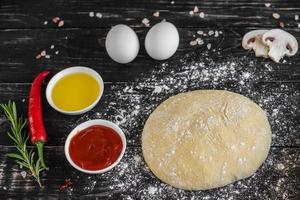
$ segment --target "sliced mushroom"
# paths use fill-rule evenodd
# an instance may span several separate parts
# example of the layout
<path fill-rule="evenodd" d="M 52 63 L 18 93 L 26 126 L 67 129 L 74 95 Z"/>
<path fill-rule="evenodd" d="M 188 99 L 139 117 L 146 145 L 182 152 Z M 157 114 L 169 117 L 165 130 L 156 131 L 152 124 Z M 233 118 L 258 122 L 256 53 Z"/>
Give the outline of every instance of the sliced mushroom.
<path fill-rule="evenodd" d="M 268 56 L 273 60 L 278 63 L 282 57 L 283 59 L 284 55 L 291 56 L 295 55 L 298 49 L 298 43 L 295 37 L 289 33 L 280 29 L 272 29 L 264 34 L 262 38 L 263 43 L 268 46 L 270 50 L 269 51 Z"/>
<path fill-rule="evenodd" d="M 253 30 L 255 31 L 251 31 L 245 34 L 242 41 L 242 45 L 244 49 L 253 49 L 255 53 L 256 57 L 263 57 L 267 58 L 269 49 L 262 41 L 262 38 L 263 34 L 267 32 L 269 30 Z"/>

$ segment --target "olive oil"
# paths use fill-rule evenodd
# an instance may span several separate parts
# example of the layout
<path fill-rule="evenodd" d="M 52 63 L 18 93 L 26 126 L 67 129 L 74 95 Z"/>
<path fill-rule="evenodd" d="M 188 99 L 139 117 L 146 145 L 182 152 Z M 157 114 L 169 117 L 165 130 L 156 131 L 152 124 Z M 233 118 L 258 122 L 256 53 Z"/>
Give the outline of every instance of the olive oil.
<path fill-rule="evenodd" d="M 73 74 L 69 74 L 57 81 L 53 88 L 52 93 L 52 98 L 55 105 L 60 109 L 66 111 L 76 111 L 81 110 L 89 106 L 94 103 L 99 95 L 100 89 L 99 84 L 95 78 L 88 74 L 84 73 L 75 73 Z"/>

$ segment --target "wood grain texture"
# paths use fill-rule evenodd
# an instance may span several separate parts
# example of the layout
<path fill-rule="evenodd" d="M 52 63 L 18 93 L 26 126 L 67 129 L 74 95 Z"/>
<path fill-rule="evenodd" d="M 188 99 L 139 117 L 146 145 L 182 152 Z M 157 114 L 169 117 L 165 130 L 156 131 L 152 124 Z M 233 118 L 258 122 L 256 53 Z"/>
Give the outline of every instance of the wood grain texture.
<path fill-rule="evenodd" d="M 273 199 L 300 199 L 300 191 L 300 58 L 299 53 L 281 63 L 275 63 L 267 59 L 255 58 L 253 52 L 244 51 L 241 46 L 241 38 L 247 31 L 259 28 L 277 28 L 279 21 L 283 21 L 286 29 L 299 40 L 300 36 L 299 21 L 294 20 L 295 14 L 300 15 L 300 0 L 273 0 L 270 7 L 266 7 L 264 1 L 258 0 L 176 0 L 173 5 L 170 0 L 78 0 L 28 1 L 0 0 L 0 103 L 15 100 L 22 115 L 26 116 L 30 83 L 39 72 L 46 69 L 56 72 L 67 67 L 78 65 L 88 66 L 99 72 L 106 83 L 104 96 L 99 104 L 88 114 L 79 116 L 66 116 L 54 111 L 43 98 L 45 122 L 49 137 L 45 152 L 50 171 L 43 174 L 42 178 L 45 188 L 39 189 L 36 184 L 30 177 L 22 178 L 20 168 L 4 155 L 14 150 L 5 134 L 8 128 L 2 112 L 0 114 L 0 191 L 1 199 L 121 199 Z M 268 114 L 273 131 L 272 148 L 267 160 L 254 176 L 219 189 L 197 192 L 178 190 L 167 186 L 154 177 L 143 161 L 137 162 L 137 158 L 142 158 L 140 141 L 143 124 L 152 110 L 160 103 L 171 95 L 189 90 L 218 88 L 225 89 L 243 94 L 262 106 Z M 120 111 L 129 109 L 133 98 L 140 99 L 143 110 L 127 123 L 119 124 L 126 134 L 129 147 L 120 165 L 110 172 L 100 175 L 91 176 L 78 172 L 69 165 L 64 156 L 63 147 L 67 134 L 78 124 L 88 119 L 101 118 L 117 121 Z M 127 92 L 125 88 L 129 86 L 135 88 L 144 77 L 157 76 L 162 77 L 167 75 L 159 73 L 158 68 L 164 63 L 175 69 L 185 55 L 190 55 L 191 62 L 204 61 L 207 56 L 217 65 L 236 60 L 241 59 L 238 74 L 250 70 L 254 78 L 249 83 L 250 88 L 237 86 L 239 80 L 223 80 L 214 85 L 198 80 L 190 80 L 184 90 L 175 89 L 158 95 L 153 93 L 153 84 L 138 89 L 131 93 Z M 175 24 L 178 28 L 180 36 L 179 49 L 173 57 L 166 61 L 154 61 L 146 54 L 143 43 L 148 29 L 142 23 L 142 18 L 149 18 L 151 26 L 165 19 Z M 106 53 L 104 43 L 106 35 L 110 27 L 121 23 L 129 25 L 137 32 L 141 46 L 138 57 L 131 63 L 124 65 L 113 62 Z M 201 46 L 191 46 L 189 42 L 196 38 L 198 29 L 204 31 L 216 30 L 224 32 L 218 37 L 201 37 L 206 43 Z M 58 191 L 65 178 L 71 178 L 74 184 L 73 191 Z M 189 13 L 196 4 L 205 15 L 203 19 L 198 14 L 190 15 Z M 65 23 L 63 27 L 59 27 L 50 20 L 55 16 L 59 16 Z M 45 49 L 51 57 L 37 60 L 36 55 Z M 89 12 L 101 13 L 103 18 L 90 17 Z M 282 17 L 278 21 L 272 17 L 273 12 L 279 13 Z M 155 195 L 151 195 L 151 186 L 158 189 Z M 161 12 L 159 17 L 152 16 L 155 11 Z M 206 44 L 212 43 L 212 49 L 208 50 Z M 52 50 L 51 45 L 56 46 Z"/>
<path fill-rule="evenodd" d="M 66 23 L 64 27 L 79 27 L 83 28 L 110 27 L 115 24 L 124 23 L 136 27 L 143 27 L 141 20 L 146 17 L 153 23 L 166 19 L 172 22 L 176 22 L 178 27 L 196 27 L 214 22 L 227 27 L 253 27 L 272 28 L 277 26 L 277 20 L 271 17 L 273 12 L 280 12 L 284 21 L 286 21 L 286 25 L 292 28 L 297 28 L 297 23 L 292 20 L 293 16 L 292 13 L 299 12 L 299 1 L 295 0 L 283 1 L 284 0 L 271 1 L 272 6 L 268 8 L 264 4 L 264 2 L 259 0 L 251 1 L 244 0 L 238 1 L 212 1 L 208 0 L 202 1 L 176 1 L 172 5 L 170 0 L 156 1 L 123 0 L 112 1 L 106 0 L 99 1 L 95 0 L 89 1 L 80 0 L 64 1 L 57 0 L 44 2 L 32 1 L 32 3 L 22 2 L 16 3 L 12 0 L 3 0 L 0 9 L 0 28 L 38 28 L 45 27 L 43 23 L 47 20 L 49 21 L 55 16 L 62 17 Z M 200 10 L 206 14 L 204 20 L 197 15 L 190 15 L 189 12 L 195 5 L 199 6 Z M 92 11 L 96 12 L 100 12 L 104 15 L 102 19 L 94 18 L 91 20 L 88 13 Z M 160 11 L 160 18 L 155 18 L 152 14 L 156 11 Z M 46 28 L 55 28 L 55 24 L 49 23 Z"/>
<path fill-rule="evenodd" d="M 156 61 L 150 58 L 146 53 L 144 47 L 144 38 L 149 28 L 136 28 L 135 30 L 139 37 L 141 45 L 141 49 L 137 58 L 132 62 L 125 65 L 119 64 L 111 60 L 106 52 L 104 42 L 108 29 L 85 29 L 73 28 L 60 30 L 48 29 L 40 29 L 36 30 L 26 29 L 22 30 L 18 29 L 8 29 L 0 31 L 0 50 L 1 54 L 0 61 L 0 82 L 15 82 L 20 83 L 27 82 L 31 82 L 36 74 L 40 71 L 47 69 L 57 71 L 70 66 L 89 66 L 98 71 L 106 82 L 123 82 L 132 81 L 142 73 L 151 69 L 156 65 L 163 63 L 165 61 Z M 212 23 L 211 25 L 205 28 L 187 28 L 179 29 L 180 36 L 181 38 L 178 51 L 169 61 L 175 61 L 180 59 L 184 55 L 192 52 L 196 54 L 195 60 L 200 60 L 204 58 L 203 54 L 208 52 L 215 61 L 222 61 L 231 58 L 238 58 L 246 55 L 256 61 L 253 52 L 249 53 L 241 47 L 241 39 L 244 34 L 251 29 L 225 29 Z M 285 82 L 300 82 L 300 56 L 298 54 L 292 58 L 285 58 L 287 62 L 278 64 L 273 62 L 268 59 L 258 59 L 258 65 L 262 66 L 268 63 L 273 70 L 271 80 Z M 204 37 L 205 44 L 211 43 L 213 48 L 217 48 L 219 52 L 208 51 L 206 45 L 200 46 L 192 46 L 188 43 L 196 38 L 193 37 L 199 29 L 207 33 L 210 30 L 220 30 L 225 33 L 217 37 Z M 36 55 L 43 50 L 45 50 L 50 55 L 50 59 L 43 58 L 39 60 L 35 59 Z M 300 37 L 300 29 L 290 29 L 289 31 L 297 37 Z M 54 49 L 49 48 L 54 44 Z M 59 51 L 57 55 L 54 52 Z M 265 68 L 262 70 L 269 70 Z"/>
<path fill-rule="evenodd" d="M 140 148 L 132 147 L 128 148 L 125 155 L 120 164 L 113 170 L 102 175 L 87 175 L 72 169 L 64 156 L 63 147 L 46 147 L 46 159 L 51 170 L 43 174 L 42 181 L 45 187 L 42 189 L 37 188 L 35 182 L 28 177 L 24 179 L 20 174 L 21 170 L 15 163 L 4 156 L 4 153 L 12 151 L 12 147 L 7 147 L 1 146 L 0 151 L 0 161 L 1 159 L 0 179 L 1 185 L 7 185 L 7 190 L 0 189 L 1 198 L 16 198 L 21 196 L 26 192 L 28 200 L 32 197 L 38 199 L 49 198 L 93 198 L 98 197 L 101 199 L 125 199 L 129 196 L 135 199 L 151 199 L 155 197 L 151 196 L 146 198 L 143 194 L 149 187 L 162 184 L 166 193 L 161 196 L 165 199 L 174 199 L 191 198 L 193 195 L 200 199 L 207 196 L 213 199 L 218 198 L 225 199 L 229 197 L 236 199 L 280 199 L 288 193 L 288 199 L 292 199 L 296 200 L 299 194 L 299 163 L 300 165 L 299 149 L 283 148 L 272 148 L 269 156 L 267 160 L 254 176 L 229 185 L 222 188 L 204 191 L 194 192 L 175 189 L 175 194 L 167 193 L 168 190 L 167 185 L 160 182 L 149 170 L 143 160 L 138 163 L 134 162 L 134 157 L 138 156 L 142 157 Z M 60 184 L 63 184 L 65 178 L 71 178 L 74 186 L 71 197 L 65 196 L 71 191 L 59 191 Z M 120 172 L 123 167 L 127 166 L 121 174 Z M 283 164 L 286 168 L 279 168 Z M 121 185 L 126 183 L 127 187 Z M 91 182 L 96 183 L 91 185 Z"/>
<path fill-rule="evenodd" d="M 129 145 L 135 146 L 141 144 L 141 135 L 144 124 L 150 112 L 164 100 L 173 94 L 159 94 L 161 95 L 152 94 L 151 88 L 143 88 L 134 94 L 123 92 L 127 84 L 125 83 L 111 83 L 105 85 L 104 94 L 100 102 L 92 111 L 87 114 L 79 116 L 70 116 L 61 114 L 50 107 L 44 97 L 44 116 L 45 124 L 48 134 L 49 139 L 47 145 L 54 146 L 64 145 L 65 140 L 69 132 L 79 124 L 88 119 L 98 118 L 111 120 L 117 123 L 116 116 L 118 116 L 120 111 L 125 110 L 128 105 L 133 95 L 137 96 L 144 104 L 139 104 L 145 109 L 131 120 L 138 123 L 121 124 L 120 126 L 125 132 Z M 264 98 L 273 98 L 273 93 L 283 94 L 271 102 L 275 106 L 268 105 L 262 106 L 269 115 L 269 119 L 272 126 L 273 137 L 272 146 L 277 146 L 300 147 L 300 112 L 292 113 L 293 107 L 300 107 L 300 83 L 285 83 L 288 89 L 277 91 L 276 88 L 280 88 L 283 83 L 256 83 L 256 92 L 267 96 Z M 12 100 L 16 102 L 20 112 L 23 116 L 27 116 L 28 93 L 29 93 L 30 84 L 0 84 L 0 104 Z M 2 112 L 0 115 L 0 127 L 4 127 L 0 131 L 0 146 L 9 143 L 8 139 L 5 134 L 6 124 Z M 245 91 L 240 91 L 232 85 L 223 84 L 216 89 L 223 89 L 230 88 L 229 90 L 248 96 L 258 104 L 257 97 L 253 97 Z M 280 109 L 281 105 L 286 103 L 285 100 L 291 103 L 281 111 L 279 115 L 272 116 L 273 109 Z M 190 87 L 192 90 L 197 89 L 211 89 L 207 85 L 200 88 L 194 88 Z M 151 104 L 155 105 L 148 110 L 145 106 Z M 114 107 L 109 106 L 113 102 L 118 103 Z"/>

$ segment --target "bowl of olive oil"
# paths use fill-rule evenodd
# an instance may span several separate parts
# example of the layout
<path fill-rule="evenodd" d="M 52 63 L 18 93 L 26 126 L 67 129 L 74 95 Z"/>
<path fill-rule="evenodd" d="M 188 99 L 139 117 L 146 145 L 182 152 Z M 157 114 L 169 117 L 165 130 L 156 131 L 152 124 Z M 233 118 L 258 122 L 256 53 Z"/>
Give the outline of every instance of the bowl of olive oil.
<path fill-rule="evenodd" d="M 46 89 L 46 97 L 49 104 L 56 110 L 62 113 L 67 114 L 73 115 L 82 114 L 92 109 L 99 101 L 103 93 L 104 87 L 103 80 L 99 74 L 91 68 L 79 66 L 70 67 L 63 70 L 54 75 L 49 82 Z"/>

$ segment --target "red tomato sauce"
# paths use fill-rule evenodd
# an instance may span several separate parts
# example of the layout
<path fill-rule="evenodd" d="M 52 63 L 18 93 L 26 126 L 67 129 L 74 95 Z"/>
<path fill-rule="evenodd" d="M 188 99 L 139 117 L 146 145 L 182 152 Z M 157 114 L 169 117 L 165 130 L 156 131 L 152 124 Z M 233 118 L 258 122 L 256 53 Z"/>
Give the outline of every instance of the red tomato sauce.
<path fill-rule="evenodd" d="M 113 164 L 118 158 L 121 153 L 123 145 L 121 138 L 116 131 L 108 127 L 100 125 L 95 125 L 87 128 L 79 132 L 72 138 L 70 143 L 69 150 L 70 156 L 73 162 L 80 167 L 87 170 L 100 170 L 105 168 Z"/>

